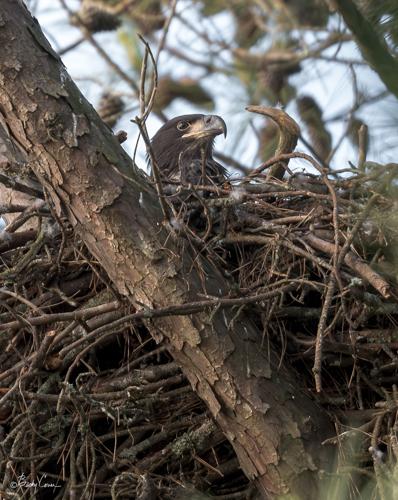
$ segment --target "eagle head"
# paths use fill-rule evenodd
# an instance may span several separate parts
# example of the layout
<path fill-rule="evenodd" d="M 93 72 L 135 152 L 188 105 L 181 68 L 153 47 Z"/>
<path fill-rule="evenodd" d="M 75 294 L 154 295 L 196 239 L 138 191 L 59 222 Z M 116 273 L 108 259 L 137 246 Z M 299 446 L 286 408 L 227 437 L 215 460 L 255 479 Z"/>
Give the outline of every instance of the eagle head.
<path fill-rule="evenodd" d="M 189 114 L 176 117 L 166 122 L 153 137 L 151 142 L 152 150 L 160 171 L 166 177 L 190 182 L 198 184 L 199 180 L 200 162 L 205 161 L 206 170 L 210 179 L 220 175 L 225 176 L 225 169 L 214 160 L 212 156 L 214 139 L 218 135 L 227 133 L 227 128 L 224 120 L 218 115 Z"/>

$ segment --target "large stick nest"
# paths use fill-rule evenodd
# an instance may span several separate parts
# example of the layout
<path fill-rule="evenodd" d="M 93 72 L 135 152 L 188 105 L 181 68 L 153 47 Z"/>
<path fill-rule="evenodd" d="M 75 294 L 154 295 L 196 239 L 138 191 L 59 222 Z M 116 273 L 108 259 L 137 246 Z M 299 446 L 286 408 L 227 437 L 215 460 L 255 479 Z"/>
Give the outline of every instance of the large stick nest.
<path fill-rule="evenodd" d="M 194 488 L 220 498 L 249 498 L 256 493 L 241 472 L 234 452 L 162 344 L 156 345 L 139 313 L 116 292 L 102 270 L 64 219 L 57 217 L 47 202 L 29 206 L 2 206 L 2 212 L 19 214 L 0 235 L 2 289 L 0 300 L 0 420 L 2 498 L 12 498 L 12 492 L 28 498 L 33 492 L 22 485 L 21 478 L 41 478 L 60 487 L 35 489 L 36 498 L 63 498 L 64 492 L 73 492 L 77 498 L 194 498 Z M 222 269 L 230 286 L 230 296 L 203 298 L 191 307 L 183 306 L 179 314 L 200 308 L 233 307 L 237 322 L 243 309 L 249 310 L 262 333 L 261 342 L 280 350 L 280 363 L 289 363 L 314 397 L 327 408 L 336 424 L 336 442 L 340 448 L 348 442 L 343 465 L 346 478 L 355 473 L 364 478 L 360 486 L 377 484 L 380 494 L 389 495 L 396 485 L 392 479 L 397 449 L 396 429 L 398 360 L 395 322 L 398 314 L 395 245 L 398 234 L 395 209 L 397 165 L 366 164 L 362 170 L 353 168 L 340 174 L 328 172 L 309 156 L 293 153 L 280 155 L 245 176 L 229 181 L 222 186 L 176 186 L 167 200 L 170 232 L 182 246 L 187 244 Z M 308 163 L 318 174 L 299 173 L 284 181 L 267 177 L 268 168 L 294 158 Z M 37 229 L 25 230 L 23 224 L 35 217 L 38 221 Z"/>

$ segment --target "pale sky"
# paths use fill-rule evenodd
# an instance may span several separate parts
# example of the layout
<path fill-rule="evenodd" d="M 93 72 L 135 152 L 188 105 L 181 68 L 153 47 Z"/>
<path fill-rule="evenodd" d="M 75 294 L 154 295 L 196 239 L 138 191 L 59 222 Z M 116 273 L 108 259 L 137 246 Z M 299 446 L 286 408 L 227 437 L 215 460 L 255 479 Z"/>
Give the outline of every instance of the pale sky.
<path fill-rule="evenodd" d="M 203 86 L 215 96 L 216 108 L 213 113 L 222 115 L 228 126 L 229 134 L 226 141 L 222 138 L 217 138 L 216 149 L 232 155 L 248 166 L 256 166 L 255 156 L 257 149 L 257 143 L 253 132 L 249 125 L 249 118 L 254 117 L 243 110 L 250 103 L 243 89 L 235 79 L 222 75 L 215 75 L 202 80 Z M 351 108 L 353 97 L 352 72 L 344 65 L 321 61 L 304 62 L 304 70 L 289 80 L 298 84 L 300 95 L 308 94 L 313 96 L 323 109 L 325 118 L 330 118 Z M 63 60 L 69 72 L 90 102 L 95 106 L 103 86 L 123 92 L 130 92 L 129 88 L 113 73 L 88 43 L 84 43 L 78 48 L 66 54 Z M 361 115 L 369 125 L 372 142 L 368 159 L 380 162 L 392 162 L 397 152 L 398 142 L 394 127 L 398 121 L 398 104 L 395 98 L 391 97 L 383 103 L 368 106 Z M 69 25 L 58 0 L 36 0 L 35 14 L 50 41 L 56 49 L 66 47 L 80 37 L 79 30 Z M 117 41 L 117 32 L 95 34 L 96 38 L 122 68 L 128 72 L 128 61 L 124 49 Z M 199 52 L 203 44 L 195 34 L 191 33 L 177 20 L 173 20 L 168 37 L 168 43 L 175 46 L 182 40 Z M 383 85 L 372 71 L 365 67 L 357 67 L 357 83 L 359 90 L 372 95 L 383 89 Z M 175 59 L 171 60 L 164 51 L 159 61 L 159 73 L 177 76 L 188 76 L 188 66 Z M 339 169 L 347 167 L 349 161 L 356 162 L 356 153 L 346 138 L 332 162 L 334 168 Z M 219 33 L 228 34 L 233 28 L 231 17 L 227 13 L 211 17 L 211 23 L 206 23 L 206 29 L 212 30 L 215 36 Z M 119 121 L 117 128 L 128 131 L 129 139 L 123 146 L 132 155 L 137 134 L 134 126 L 129 120 L 133 117 L 133 113 Z M 192 112 L 204 111 L 181 99 L 173 102 L 166 112 L 169 117 Z M 198 25 L 203 21 L 185 0 L 180 0 L 177 8 Z M 339 56 L 359 60 L 361 56 L 354 44 L 343 44 Z M 343 122 L 330 123 L 329 128 L 336 143 L 344 131 Z M 150 135 L 154 134 L 161 123 L 153 116 L 147 121 Z M 141 143 L 136 160 L 139 166 L 145 167 L 145 148 Z M 286 109 L 296 120 L 300 121 L 294 106 L 290 103 Z M 78 8 L 79 1 L 72 0 L 67 3 L 72 8 Z M 263 119 L 257 116 L 254 123 L 261 124 Z M 299 144 L 298 149 L 305 150 L 304 144 Z M 301 169 L 303 165 L 296 161 L 296 167 Z M 332 56 L 336 47 L 329 50 Z M 203 73 L 198 67 L 198 76 Z M 243 134 L 243 140 L 238 140 Z"/>

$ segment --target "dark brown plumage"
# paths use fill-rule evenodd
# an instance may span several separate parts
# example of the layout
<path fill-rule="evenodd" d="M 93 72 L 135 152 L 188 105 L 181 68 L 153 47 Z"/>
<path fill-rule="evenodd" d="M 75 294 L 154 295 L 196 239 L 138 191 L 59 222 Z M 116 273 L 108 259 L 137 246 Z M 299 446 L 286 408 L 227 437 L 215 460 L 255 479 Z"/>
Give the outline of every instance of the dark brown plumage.
<path fill-rule="evenodd" d="M 151 141 L 153 152 L 163 179 L 181 182 L 181 184 L 205 185 L 222 183 L 226 178 L 226 169 L 212 158 L 214 138 L 218 135 L 227 133 L 226 125 L 223 119 L 216 115 L 191 114 L 179 116 L 168 121 L 160 128 Z"/>

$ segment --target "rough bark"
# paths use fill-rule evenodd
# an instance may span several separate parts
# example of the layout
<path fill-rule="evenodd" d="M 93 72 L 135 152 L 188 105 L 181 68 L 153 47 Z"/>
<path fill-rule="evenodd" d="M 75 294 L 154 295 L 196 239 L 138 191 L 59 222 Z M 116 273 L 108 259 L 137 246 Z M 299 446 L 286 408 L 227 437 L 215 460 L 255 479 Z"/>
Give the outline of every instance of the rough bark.
<path fill-rule="evenodd" d="M 9 142 L 22 150 L 35 174 L 47 191 L 57 210 L 64 212 L 91 252 L 98 260 L 120 292 L 128 297 L 137 309 L 162 307 L 187 302 L 204 292 L 220 297 L 228 290 L 223 279 L 209 263 L 203 262 L 203 273 L 198 273 L 193 264 L 193 255 L 187 250 L 183 252 L 174 245 L 167 229 L 163 224 L 156 196 L 147 179 L 133 164 L 109 129 L 105 126 L 71 80 L 60 60 L 48 44 L 38 26 L 20 1 L 3 0 L 0 19 L 0 114 L 2 127 L 8 132 Z M 234 311 L 221 310 L 210 315 L 209 311 L 192 315 L 153 319 L 150 326 L 154 336 L 165 339 L 174 357 L 236 450 L 241 466 L 247 476 L 257 481 L 264 497 L 294 492 L 301 498 L 318 498 L 319 471 L 328 467 L 331 459 L 330 449 L 321 445 L 322 440 L 333 433 L 329 418 L 300 388 L 300 381 L 289 373 L 287 366 L 277 370 L 279 360 L 275 354 L 266 352 L 261 347 L 261 334 L 245 315 L 233 322 Z M 12 147 L 6 145 L 3 155 L 12 157 Z"/>
<path fill-rule="evenodd" d="M 28 186 L 30 181 L 26 178 L 30 171 L 28 164 L 28 158 L 24 151 L 19 147 L 18 143 L 12 142 L 7 124 L 3 122 L 0 125 L 0 169 L 2 173 L 7 174 L 7 177 Z M 18 205 L 29 206 L 36 201 L 36 197 L 29 193 L 29 189 L 25 192 L 14 190 L 10 185 L 0 184 L 0 205 Z M 37 219 L 33 218 L 23 225 L 24 230 L 31 229 L 37 225 Z M 15 214 L 7 214 L 2 216 L 7 225 L 18 216 Z"/>

